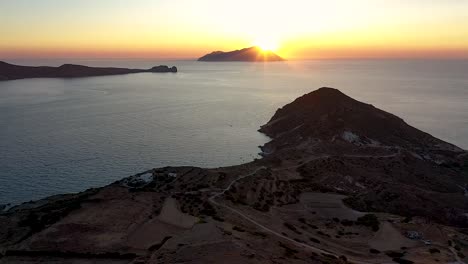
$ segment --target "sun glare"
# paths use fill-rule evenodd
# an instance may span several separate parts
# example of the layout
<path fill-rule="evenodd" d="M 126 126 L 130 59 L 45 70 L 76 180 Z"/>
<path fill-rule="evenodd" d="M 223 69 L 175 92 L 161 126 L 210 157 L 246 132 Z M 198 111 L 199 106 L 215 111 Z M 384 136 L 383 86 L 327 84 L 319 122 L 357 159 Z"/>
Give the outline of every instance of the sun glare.
<path fill-rule="evenodd" d="M 267 39 L 260 39 L 254 42 L 254 46 L 256 46 L 263 50 L 264 51 L 275 51 L 277 50 L 279 46 L 277 42 L 273 40 Z"/>

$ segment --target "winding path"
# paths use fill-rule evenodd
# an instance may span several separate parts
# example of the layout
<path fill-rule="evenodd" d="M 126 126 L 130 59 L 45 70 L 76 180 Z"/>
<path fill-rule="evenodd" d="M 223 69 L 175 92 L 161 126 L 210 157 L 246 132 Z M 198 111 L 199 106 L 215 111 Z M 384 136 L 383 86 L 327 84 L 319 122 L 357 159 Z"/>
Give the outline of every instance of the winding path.
<path fill-rule="evenodd" d="M 256 169 L 252 172 L 248 174 L 240 176 L 234 180 L 222 191 L 213 195 L 208 199 L 210 203 L 215 205 L 226 209 L 238 215 L 244 219 L 262 229 L 267 232 L 292 243 L 300 247 L 308 249 L 313 252 L 321 254 L 331 255 L 339 258 L 340 256 L 334 253 L 303 243 L 299 242 L 284 235 L 278 232 L 267 227 L 253 219 L 249 216 L 236 209 L 224 204 L 220 203 L 214 200 L 221 196 L 233 186 L 233 184 L 240 180 L 254 175 L 261 170 L 268 168 L 263 166 Z M 348 258 L 350 260 L 357 263 L 371 264 L 380 263 L 386 263 L 384 262 L 368 262 L 356 259 Z M 395 263 L 393 262 L 386 262 L 389 263 Z"/>

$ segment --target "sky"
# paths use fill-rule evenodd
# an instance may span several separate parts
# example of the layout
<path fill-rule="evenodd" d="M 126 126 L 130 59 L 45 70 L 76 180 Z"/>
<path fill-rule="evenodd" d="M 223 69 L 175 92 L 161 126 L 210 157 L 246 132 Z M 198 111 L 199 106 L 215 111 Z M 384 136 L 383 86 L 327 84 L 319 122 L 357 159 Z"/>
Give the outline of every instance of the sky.
<path fill-rule="evenodd" d="M 258 45 L 268 48 L 289 59 L 360 58 L 468 58 L 468 0 L 291 0 L 285 1 L 239 0 L 81 0 L 0 0 L 0 58 L 195 58 L 215 50 L 231 50 Z"/>

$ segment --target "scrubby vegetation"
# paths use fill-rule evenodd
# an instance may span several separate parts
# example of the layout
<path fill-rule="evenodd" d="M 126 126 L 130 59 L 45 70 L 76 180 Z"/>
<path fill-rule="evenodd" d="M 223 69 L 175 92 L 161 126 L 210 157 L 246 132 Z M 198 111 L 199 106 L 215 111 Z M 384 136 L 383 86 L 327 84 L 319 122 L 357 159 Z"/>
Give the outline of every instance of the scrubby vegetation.
<path fill-rule="evenodd" d="M 235 226 L 234 225 L 233 230 L 240 232 L 244 232 L 246 231 L 242 228 L 237 226 Z"/>
<path fill-rule="evenodd" d="M 284 226 L 286 227 L 297 234 L 302 234 L 302 232 L 301 232 L 295 227 L 291 224 L 286 222 L 285 224 L 284 222 Z"/>
<path fill-rule="evenodd" d="M 283 243 L 279 242 L 279 246 L 285 249 L 284 255 L 288 257 L 291 257 L 298 253 L 298 251 L 294 249 L 290 248 L 290 247 Z"/>
<path fill-rule="evenodd" d="M 392 261 L 393 261 L 400 264 L 413 264 L 414 262 L 410 260 L 399 258 L 393 258 Z"/>
<path fill-rule="evenodd" d="M 350 226 L 354 225 L 355 222 L 351 220 L 343 219 L 340 223 L 344 226 Z"/>
<path fill-rule="evenodd" d="M 94 191 L 93 190 L 89 190 L 75 197 L 71 196 L 70 198 L 67 198 L 53 202 L 51 202 L 46 205 L 30 211 L 25 217 L 18 221 L 18 225 L 22 227 L 29 227 L 32 234 L 40 231 L 46 227 L 51 225 L 58 221 L 73 211 L 81 208 L 81 203 L 85 201 Z"/>
<path fill-rule="evenodd" d="M 266 238 L 268 236 L 266 234 L 261 232 L 256 231 L 252 233 L 254 235 L 262 238 Z"/>
<path fill-rule="evenodd" d="M 373 214 L 367 214 L 363 216 L 358 218 L 356 222 L 357 225 L 361 225 L 369 227 L 374 231 L 378 231 L 380 227 L 380 223 L 377 217 Z"/>
<path fill-rule="evenodd" d="M 316 243 L 320 244 L 320 240 L 319 240 L 315 238 L 310 237 L 312 238 L 309 238 L 309 240 L 315 243 Z"/>
<path fill-rule="evenodd" d="M 391 258 L 402 258 L 404 255 L 405 254 L 401 252 L 391 251 L 387 251 L 389 252 L 384 253 Z"/>
<path fill-rule="evenodd" d="M 225 220 L 223 218 L 216 215 L 212 216 L 213 219 L 219 222 L 224 222 Z"/>

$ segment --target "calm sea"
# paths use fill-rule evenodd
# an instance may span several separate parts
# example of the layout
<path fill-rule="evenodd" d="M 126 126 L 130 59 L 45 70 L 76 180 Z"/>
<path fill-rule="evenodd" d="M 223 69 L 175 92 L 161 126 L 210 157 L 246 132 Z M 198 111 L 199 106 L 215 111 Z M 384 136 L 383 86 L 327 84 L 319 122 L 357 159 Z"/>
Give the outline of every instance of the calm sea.
<path fill-rule="evenodd" d="M 323 86 L 336 87 L 353 97 L 400 116 L 411 125 L 464 148 L 468 148 L 468 61 L 456 60 L 354 60 L 307 61 L 279 63 L 215 63 L 187 61 L 113 60 L 71 60 L 13 61 L 8 62 L 29 65 L 59 65 L 66 62 L 96 66 L 149 67 L 160 64 L 175 65 L 179 68 L 178 74 L 159 74 L 145 73 L 119 76 L 66 79 L 32 79 L 0 82 L 0 203 L 19 203 L 55 194 L 81 191 L 90 187 L 103 186 L 123 177 L 155 167 L 185 165 L 215 167 L 239 164 L 257 158 L 258 147 L 269 140 L 256 130 L 269 120 L 275 110 L 299 96 Z"/>

